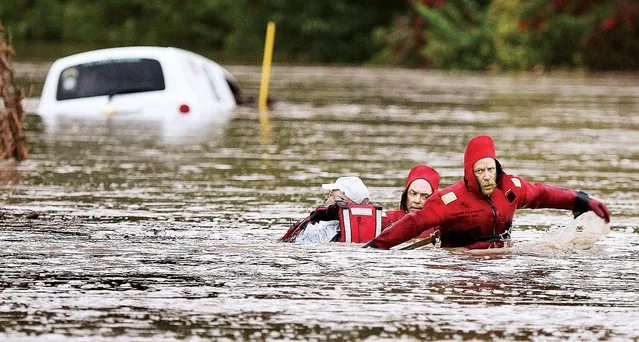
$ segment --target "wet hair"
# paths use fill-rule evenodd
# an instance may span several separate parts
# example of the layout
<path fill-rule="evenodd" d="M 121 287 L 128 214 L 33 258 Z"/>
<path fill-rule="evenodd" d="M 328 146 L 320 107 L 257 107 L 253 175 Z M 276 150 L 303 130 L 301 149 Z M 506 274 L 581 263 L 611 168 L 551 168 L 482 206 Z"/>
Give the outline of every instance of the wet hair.
<path fill-rule="evenodd" d="M 402 194 L 400 202 L 400 209 L 405 212 L 408 212 L 408 209 L 406 205 L 407 196 L 408 188 L 406 188 Z"/>
<path fill-rule="evenodd" d="M 502 167 L 500 163 L 497 159 L 495 159 L 496 165 L 496 183 L 498 186 L 502 177 L 503 172 Z"/>

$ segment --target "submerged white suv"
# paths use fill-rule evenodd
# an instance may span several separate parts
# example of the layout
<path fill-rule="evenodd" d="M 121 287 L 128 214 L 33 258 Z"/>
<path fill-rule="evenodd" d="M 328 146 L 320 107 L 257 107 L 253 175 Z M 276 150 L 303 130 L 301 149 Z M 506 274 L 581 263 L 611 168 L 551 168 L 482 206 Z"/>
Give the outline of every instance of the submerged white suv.
<path fill-rule="evenodd" d="M 51 66 L 47 75 L 38 107 L 36 112 L 45 119 L 60 116 L 83 118 L 110 118 L 114 117 L 136 119 L 214 119 L 219 116 L 226 116 L 237 106 L 239 99 L 239 89 L 235 80 L 231 74 L 217 63 L 200 55 L 182 49 L 167 47 L 120 47 L 80 53 L 56 60 Z"/>

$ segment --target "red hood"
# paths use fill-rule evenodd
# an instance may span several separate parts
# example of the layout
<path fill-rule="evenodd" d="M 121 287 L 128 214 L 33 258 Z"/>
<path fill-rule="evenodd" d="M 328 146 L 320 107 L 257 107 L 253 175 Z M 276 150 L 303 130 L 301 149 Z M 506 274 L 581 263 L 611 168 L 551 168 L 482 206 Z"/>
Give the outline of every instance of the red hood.
<path fill-rule="evenodd" d="M 425 179 L 431 186 L 434 193 L 438 190 L 440 179 L 438 172 L 434 169 L 426 165 L 418 165 L 411 169 L 408 175 L 406 180 L 405 187 L 400 204 L 400 208 L 405 212 L 407 212 L 407 209 L 405 205 L 407 193 L 408 188 L 412 182 L 418 179 Z"/>
<path fill-rule="evenodd" d="M 405 185 L 405 192 L 412 182 L 417 179 L 424 179 L 429 182 L 429 183 L 435 192 L 438 189 L 440 177 L 437 171 L 430 167 L 426 165 L 417 165 L 410 171 L 407 177 Z"/>
<path fill-rule="evenodd" d="M 489 157 L 497 160 L 494 143 L 490 136 L 477 136 L 469 141 L 464 154 L 464 179 L 467 186 L 470 190 L 479 193 L 481 193 L 473 171 L 473 164 L 477 161 L 483 158 Z"/>

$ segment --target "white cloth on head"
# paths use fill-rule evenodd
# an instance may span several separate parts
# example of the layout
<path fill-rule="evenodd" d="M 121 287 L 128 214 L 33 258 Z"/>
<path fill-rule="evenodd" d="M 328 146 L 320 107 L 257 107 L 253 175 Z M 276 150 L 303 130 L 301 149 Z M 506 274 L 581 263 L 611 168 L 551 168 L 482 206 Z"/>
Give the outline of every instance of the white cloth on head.
<path fill-rule="evenodd" d="M 367 188 L 363 182 L 359 177 L 349 176 L 347 177 L 340 177 L 333 183 L 327 184 L 323 184 L 321 188 L 328 190 L 341 190 L 349 199 L 358 204 L 362 204 L 365 199 L 370 198 L 370 194 Z"/>

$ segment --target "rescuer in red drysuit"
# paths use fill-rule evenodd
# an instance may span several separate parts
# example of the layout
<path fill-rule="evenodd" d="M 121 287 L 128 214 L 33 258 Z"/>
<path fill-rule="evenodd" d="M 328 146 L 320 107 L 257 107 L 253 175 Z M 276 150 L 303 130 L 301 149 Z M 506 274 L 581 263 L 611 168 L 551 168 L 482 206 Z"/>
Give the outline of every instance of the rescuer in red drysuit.
<path fill-rule="evenodd" d="M 437 171 L 430 167 L 422 164 L 414 167 L 410 170 L 405 183 L 405 188 L 402 194 L 400 202 L 400 209 L 386 211 L 382 219 L 382 227 L 386 228 L 403 217 L 408 213 L 422 209 L 425 202 L 432 194 L 438 190 L 440 177 Z M 428 237 L 436 231 L 438 227 L 433 227 L 423 232 L 419 237 L 424 238 Z"/>
<path fill-rule="evenodd" d="M 497 160 L 493 140 L 488 136 L 479 136 L 472 139 L 467 145 L 464 156 L 464 179 L 437 192 L 426 201 L 423 209 L 406 215 L 363 247 L 388 249 L 417 236 L 425 230 L 436 226 L 440 227 L 441 247 L 465 247 L 472 249 L 498 248 L 512 245 L 510 241 L 510 233 L 515 210 L 519 208 L 548 208 L 572 210 L 575 217 L 591 210 L 608 224 L 610 220 L 610 212 L 604 204 L 582 192 L 538 183 L 532 184 L 519 177 L 506 174 Z"/>

